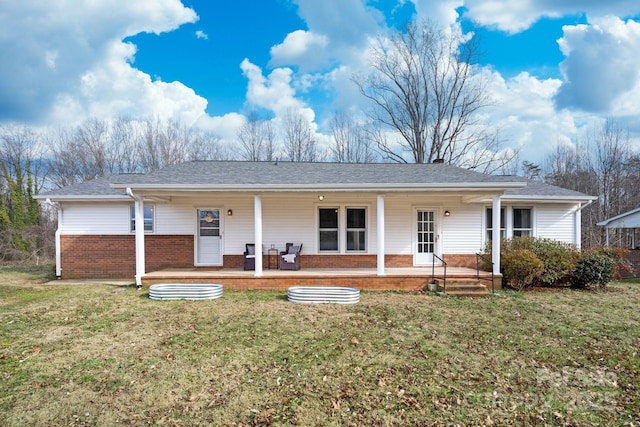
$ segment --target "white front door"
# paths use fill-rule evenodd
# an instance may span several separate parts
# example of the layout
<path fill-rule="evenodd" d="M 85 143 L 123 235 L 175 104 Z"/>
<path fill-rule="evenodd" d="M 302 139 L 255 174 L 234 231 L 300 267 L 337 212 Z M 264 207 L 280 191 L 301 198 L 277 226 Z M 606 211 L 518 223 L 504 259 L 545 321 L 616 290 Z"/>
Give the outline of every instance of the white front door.
<path fill-rule="evenodd" d="M 425 209 L 419 208 L 415 210 L 414 222 L 414 265 L 418 266 L 431 265 L 434 259 L 433 256 L 437 251 L 438 231 L 436 219 L 437 217 L 437 211 L 432 209 Z"/>
<path fill-rule="evenodd" d="M 222 234 L 221 209 L 217 208 L 208 208 L 206 209 L 197 209 L 197 220 L 196 265 L 201 266 L 222 266 Z"/>

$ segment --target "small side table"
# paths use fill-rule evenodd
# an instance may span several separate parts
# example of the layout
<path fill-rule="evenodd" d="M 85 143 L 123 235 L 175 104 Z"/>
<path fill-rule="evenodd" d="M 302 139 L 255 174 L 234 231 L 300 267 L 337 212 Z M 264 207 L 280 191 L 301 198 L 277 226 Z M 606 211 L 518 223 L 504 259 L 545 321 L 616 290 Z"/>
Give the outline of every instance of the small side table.
<path fill-rule="evenodd" d="M 275 269 L 279 269 L 279 261 L 278 263 L 279 250 L 278 248 L 272 247 L 273 248 L 268 248 L 267 252 L 268 268 L 269 269 L 271 269 L 271 255 L 275 255 L 276 260 L 275 261 Z"/>

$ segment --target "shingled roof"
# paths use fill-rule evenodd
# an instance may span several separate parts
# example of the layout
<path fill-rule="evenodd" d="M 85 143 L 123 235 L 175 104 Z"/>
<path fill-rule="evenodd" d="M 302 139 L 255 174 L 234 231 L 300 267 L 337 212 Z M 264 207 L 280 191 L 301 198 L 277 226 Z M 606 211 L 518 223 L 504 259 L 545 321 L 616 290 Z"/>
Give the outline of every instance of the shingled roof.
<path fill-rule="evenodd" d="M 114 175 L 44 193 L 38 198 L 115 198 L 126 197 L 125 189 L 153 191 L 171 190 L 178 191 L 203 190 L 233 191 L 322 189 L 327 190 L 354 190 L 449 189 L 493 189 L 506 191 L 512 197 L 550 196 L 554 197 L 589 198 L 583 194 L 513 176 L 489 175 L 445 164 L 408 164 L 382 163 L 372 164 L 282 162 L 206 161 L 194 161 L 171 166 L 148 174 L 128 174 Z"/>

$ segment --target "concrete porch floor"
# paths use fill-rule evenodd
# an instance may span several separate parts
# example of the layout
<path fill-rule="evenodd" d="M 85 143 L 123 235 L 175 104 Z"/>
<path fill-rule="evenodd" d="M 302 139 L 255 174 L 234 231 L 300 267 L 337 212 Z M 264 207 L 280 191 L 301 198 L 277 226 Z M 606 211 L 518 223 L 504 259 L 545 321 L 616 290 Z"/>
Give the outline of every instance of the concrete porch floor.
<path fill-rule="evenodd" d="M 387 268 L 384 276 L 378 276 L 375 268 L 350 269 L 314 269 L 304 268 L 296 271 L 286 270 L 264 269 L 262 276 L 256 277 L 253 271 L 245 271 L 241 269 L 212 269 L 198 268 L 170 269 L 148 272 L 142 280 L 144 286 L 160 283 L 219 283 L 230 289 L 255 289 L 284 290 L 292 286 L 340 286 L 353 287 L 363 290 L 393 290 L 416 291 L 425 290 L 427 283 L 431 282 L 432 272 L 431 267 L 417 268 Z M 447 267 L 447 282 L 460 281 L 476 281 L 476 270 L 462 267 Z M 490 287 L 491 283 L 491 274 L 487 272 L 480 272 L 483 282 Z M 436 267 L 434 274 L 435 278 L 441 281 L 444 274 L 444 268 Z M 500 280 L 496 277 L 496 289 Z"/>

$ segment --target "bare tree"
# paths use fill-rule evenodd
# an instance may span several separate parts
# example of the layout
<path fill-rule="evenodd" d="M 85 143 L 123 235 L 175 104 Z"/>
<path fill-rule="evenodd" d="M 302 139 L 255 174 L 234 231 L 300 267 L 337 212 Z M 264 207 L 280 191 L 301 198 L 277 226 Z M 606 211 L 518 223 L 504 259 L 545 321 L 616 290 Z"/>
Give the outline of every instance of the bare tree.
<path fill-rule="evenodd" d="M 371 145 L 363 126 L 359 124 L 349 115 L 342 112 L 338 112 L 333 115 L 330 124 L 331 132 L 333 139 L 333 145 L 331 149 L 334 161 L 344 163 L 370 163 L 375 161 L 377 156 Z"/>
<path fill-rule="evenodd" d="M 198 131 L 191 129 L 190 132 L 189 143 L 187 147 L 186 160 L 192 161 L 197 160 L 223 160 L 231 158 L 231 157 L 221 145 L 218 137 L 211 133 Z"/>
<path fill-rule="evenodd" d="M 184 161 L 187 143 L 188 140 L 185 134 L 185 129 L 181 127 L 179 123 L 172 121 L 165 122 L 157 118 L 146 120 L 142 137 L 138 147 L 138 152 L 141 162 L 142 171 L 151 171 Z"/>
<path fill-rule="evenodd" d="M 248 114 L 247 119 L 238 131 L 238 138 L 241 144 L 243 151 L 242 155 L 245 160 L 253 161 L 272 160 L 274 153 L 274 131 L 269 121 L 260 118 L 254 109 Z"/>
<path fill-rule="evenodd" d="M 299 162 L 311 162 L 320 160 L 315 141 L 310 124 L 306 118 L 297 110 L 293 109 L 288 109 L 283 117 L 282 130 L 284 146 L 284 150 L 290 161 Z"/>
<path fill-rule="evenodd" d="M 135 123 L 124 119 L 120 119 L 110 122 L 105 120 L 91 119 L 71 130 L 63 129 L 47 132 L 44 137 L 51 151 L 50 169 L 49 180 L 55 187 L 62 187 L 76 183 L 83 182 L 114 173 L 122 173 L 135 172 L 140 166 L 136 148 L 138 138 Z"/>
<path fill-rule="evenodd" d="M 431 162 L 437 158 L 456 165 L 467 162 L 472 153 L 479 149 L 483 151 L 488 141 L 496 141 L 479 124 L 477 117 L 479 110 L 489 104 L 483 79 L 473 74 L 472 64 L 479 48 L 474 40 L 464 40 L 461 34 L 445 32 L 427 23 L 419 25 L 414 22 L 409 24 L 404 31 L 395 31 L 388 37 L 380 37 L 371 52 L 372 73 L 365 77 L 354 77 L 360 91 L 372 104 L 371 118 L 383 128 L 390 128 L 399 134 L 400 138 L 389 142 L 389 136 L 377 140 L 379 148 L 389 159 L 400 162 L 407 162 L 406 153 L 417 163 Z"/>
<path fill-rule="evenodd" d="M 598 222 L 637 207 L 637 181 L 633 171 L 634 157 L 630 149 L 628 132 L 619 127 L 615 122 L 608 120 L 601 128 L 590 131 L 584 141 L 577 141 L 576 146 L 557 146 L 554 152 L 547 160 L 546 182 L 566 188 L 597 196 L 599 198 L 584 210 L 582 215 L 583 245 L 587 247 L 605 244 L 605 234 L 603 229 L 594 225 Z M 610 235 L 612 244 L 619 244 L 627 239 L 627 231 L 614 231 Z"/>

